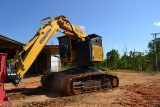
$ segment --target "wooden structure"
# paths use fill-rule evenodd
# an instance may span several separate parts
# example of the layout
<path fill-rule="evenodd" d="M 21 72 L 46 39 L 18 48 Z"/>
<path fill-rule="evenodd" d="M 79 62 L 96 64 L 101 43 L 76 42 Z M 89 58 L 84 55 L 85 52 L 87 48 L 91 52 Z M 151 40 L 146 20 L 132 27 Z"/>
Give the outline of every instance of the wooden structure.
<path fill-rule="evenodd" d="M 42 70 L 47 68 L 47 65 L 51 65 L 47 63 L 52 63 L 47 60 L 48 58 L 48 56 L 54 55 L 58 55 L 59 53 L 59 46 L 57 45 L 46 45 L 42 51 L 40 53 L 36 59 L 33 63 L 28 72 L 26 73 L 29 74 L 34 74 L 42 72 Z M 9 38 L 2 35 L 0 35 L 0 52 L 5 53 L 7 53 L 8 54 L 7 59 L 13 59 L 14 57 L 14 55 L 18 54 L 23 48 L 24 45 L 26 45 L 22 43 L 15 40 Z"/>

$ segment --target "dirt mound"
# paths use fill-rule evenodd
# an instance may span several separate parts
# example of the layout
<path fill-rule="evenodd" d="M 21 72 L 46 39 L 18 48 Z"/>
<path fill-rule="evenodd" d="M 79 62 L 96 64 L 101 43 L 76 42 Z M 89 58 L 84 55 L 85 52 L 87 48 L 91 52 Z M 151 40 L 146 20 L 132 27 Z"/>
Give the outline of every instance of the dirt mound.
<path fill-rule="evenodd" d="M 149 107 L 153 106 L 160 107 L 160 81 L 159 83 L 160 79 L 156 79 L 158 80 L 155 80 L 147 84 L 136 84 L 129 86 L 121 87 L 119 88 L 124 89 L 126 90 L 125 94 L 126 100 L 126 102 L 122 102 L 124 103 L 120 105 L 124 105 L 125 107 L 125 105 L 140 106 Z"/>

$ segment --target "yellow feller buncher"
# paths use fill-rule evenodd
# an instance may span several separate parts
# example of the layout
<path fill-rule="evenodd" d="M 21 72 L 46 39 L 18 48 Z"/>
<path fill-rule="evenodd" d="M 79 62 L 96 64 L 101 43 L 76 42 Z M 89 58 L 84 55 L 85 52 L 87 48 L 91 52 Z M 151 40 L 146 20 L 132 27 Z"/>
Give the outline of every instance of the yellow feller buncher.
<path fill-rule="evenodd" d="M 76 26 L 68 21 L 66 16 L 60 15 L 62 16 L 54 17 L 56 18 L 49 17 L 42 20 L 41 22 L 44 26 L 45 27 L 39 29 L 35 36 L 23 47 L 23 49 L 15 59 L 11 65 L 12 65 L 11 69 L 7 69 L 7 77 L 10 82 L 12 82 L 13 85 L 18 86 L 26 72 L 44 47 L 50 38 L 54 35 L 59 32 L 63 33 L 63 36 L 58 37 L 59 43 L 60 56 L 62 63 L 72 63 L 75 67 L 59 72 L 51 72 L 46 74 L 41 77 L 41 83 L 44 88 L 48 88 L 55 91 L 60 91 L 68 95 L 73 95 L 85 93 L 102 90 L 118 87 L 119 83 L 119 81 L 118 77 L 110 74 L 99 71 L 100 70 L 93 69 L 94 63 L 98 63 L 103 61 L 103 52 L 102 37 L 96 34 L 91 34 L 87 36 L 85 32 L 80 28 Z M 25 54 L 22 59 L 21 53 L 25 52 Z M 15 64 L 16 66 L 17 64 L 17 69 L 13 69 Z M 45 21 L 47 20 L 48 22 Z"/>

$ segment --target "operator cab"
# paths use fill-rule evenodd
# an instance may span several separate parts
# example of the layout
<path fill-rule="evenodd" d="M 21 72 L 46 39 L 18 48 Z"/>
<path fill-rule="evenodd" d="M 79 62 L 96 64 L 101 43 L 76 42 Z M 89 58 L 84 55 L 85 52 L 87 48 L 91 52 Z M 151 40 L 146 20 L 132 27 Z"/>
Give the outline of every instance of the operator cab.
<path fill-rule="evenodd" d="M 60 55 L 61 60 L 62 58 L 62 62 L 67 62 L 65 63 L 74 62 L 74 65 L 79 65 L 90 64 L 95 62 L 99 62 L 103 61 L 103 54 L 102 37 L 96 34 L 90 34 L 92 35 L 88 35 L 85 39 L 85 41 L 78 41 L 73 39 L 66 35 L 64 36 L 58 37 L 60 50 L 59 49 Z"/>

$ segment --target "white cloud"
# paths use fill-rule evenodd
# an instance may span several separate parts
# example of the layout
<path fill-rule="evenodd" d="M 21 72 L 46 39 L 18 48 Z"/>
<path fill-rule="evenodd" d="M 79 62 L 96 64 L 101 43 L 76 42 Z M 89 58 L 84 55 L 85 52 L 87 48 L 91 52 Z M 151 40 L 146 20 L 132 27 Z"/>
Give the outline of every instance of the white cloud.
<path fill-rule="evenodd" d="M 160 22 L 155 22 L 154 25 L 159 26 L 160 26 Z"/>
<path fill-rule="evenodd" d="M 119 48 L 119 46 L 114 46 L 114 48 Z"/>
<path fill-rule="evenodd" d="M 85 30 L 87 28 L 84 26 L 77 26 L 83 30 Z"/>

